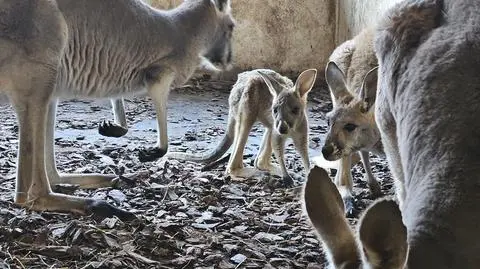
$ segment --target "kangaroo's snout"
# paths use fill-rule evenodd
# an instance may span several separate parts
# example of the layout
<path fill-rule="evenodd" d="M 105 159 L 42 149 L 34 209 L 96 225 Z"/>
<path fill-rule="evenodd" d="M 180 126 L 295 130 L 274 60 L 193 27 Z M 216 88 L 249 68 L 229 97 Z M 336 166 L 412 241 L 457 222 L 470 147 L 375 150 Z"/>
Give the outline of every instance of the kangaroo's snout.
<path fill-rule="evenodd" d="M 334 151 L 334 147 L 330 144 L 326 145 L 322 148 L 322 153 L 325 159 L 328 159 L 330 156 Z"/>
<path fill-rule="evenodd" d="M 287 134 L 288 134 L 289 128 L 289 126 L 284 122 L 280 122 L 277 128 L 277 129 L 279 133 L 284 135 Z"/>

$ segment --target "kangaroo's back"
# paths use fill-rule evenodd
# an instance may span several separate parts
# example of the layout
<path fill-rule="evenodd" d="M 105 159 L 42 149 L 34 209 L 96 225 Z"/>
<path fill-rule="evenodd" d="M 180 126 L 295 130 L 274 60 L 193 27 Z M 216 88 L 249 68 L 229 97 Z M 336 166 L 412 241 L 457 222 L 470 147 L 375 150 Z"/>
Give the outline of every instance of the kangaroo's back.
<path fill-rule="evenodd" d="M 397 155 L 390 165 L 403 168 L 398 179 L 404 184 L 404 197 L 401 196 L 403 220 L 407 228 L 410 251 L 408 263 L 409 268 L 480 268 L 480 232 L 477 227 L 480 220 L 480 153 L 480 77 L 477 72 L 480 68 L 480 15 L 477 11 L 480 7 L 480 2 L 473 0 L 453 1 L 407 1 L 402 8 L 394 10 L 380 29 L 376 45 L 380 63 L 379 96 L 377 102 L 377 117 L 385 144 L 390 143 L 386 147 L 387 155 Z"/>

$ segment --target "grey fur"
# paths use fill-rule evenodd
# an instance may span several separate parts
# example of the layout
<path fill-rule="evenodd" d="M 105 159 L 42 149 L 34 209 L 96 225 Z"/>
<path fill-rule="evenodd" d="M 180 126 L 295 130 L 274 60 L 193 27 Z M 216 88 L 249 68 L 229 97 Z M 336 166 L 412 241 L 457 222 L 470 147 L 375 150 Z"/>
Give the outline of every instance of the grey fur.
<path fill-rule="evenodd" d="M 119 212 L 98 201 L 53 193 L 49 184 L 64 183 L 78 184 L 83 187 L 110 186 L 114 176 L 90 175 L 59 175 L 55 165 L 53 146 L 53 133 L 55 122 L 55 109 L 58 98 L 84 97 L 89 98 L 114 98 L 147 92 L 155 104 L 159 131 L 159 136 L 155 158 L 167 153 L 168 144 L 166 114 L 166 104 L 170 87 L 182 84 L 191 76 L 218 39 L 229 36 L 230 26 L 233 22 L 228 2 L 223 1 L 222 13 L 212 0 L 187 0 L 175 9 L 165 11 L 152 8 L 139 0 L 0 0 L 0 86 L 0 90 L 7 94 L 17 113 L 20 125 L 19 153 L 15 203 L 37 210 L 54 210 L 75 212 L 83 214 L 97 212 L 109 214 Z"/>
<path fill-rule="evenodd" d="M 477 226 L 480 221 L 480 139 L 480 105 L 480 78 L 477 74 L 480 66 L 480 26 L 479 1 L 473 0 L 444 1 L 440 0 L 408 0 L 400 3 L 388 12 L 377 33 L 375 47 L 379 62 L 379 87 L 376 104 L 376 115 L 389 165 L 396 181 L 399 206 L 385 206 L 388 201 L 379 201 L 367 210 L 359 225 L 362 255 L 351 255 L 334 264 L 335 268 L 344 268 L 337 264 L 361 260 L 363 264 L 352 268 L 402 268 L 415 269 L 480 268 L 480 234 Z M 307 211 L 322 238 L 326 238 L 325 227 L 335 226 L 330 219 L 319 216 L 319 211 L 326 215 L 339 211 L 322 206 L 317 208 L 309 207 Z M 339 257 L 344 251 L 336 244 L 332 247 L 327 247 L 330 256 Z M 308 180 L 313 183 L 328 180 L 328 176 L 312 175 Z M 306 204 L 323 204 L 318 198 L 306 195 Z M 348 228 L 338 232 L 339 237 L 352 235 Z M 336 190 L 332 188 L 317 196 L 332 195 Z M 349 248 L 356 244 L 348 242 Z"/>

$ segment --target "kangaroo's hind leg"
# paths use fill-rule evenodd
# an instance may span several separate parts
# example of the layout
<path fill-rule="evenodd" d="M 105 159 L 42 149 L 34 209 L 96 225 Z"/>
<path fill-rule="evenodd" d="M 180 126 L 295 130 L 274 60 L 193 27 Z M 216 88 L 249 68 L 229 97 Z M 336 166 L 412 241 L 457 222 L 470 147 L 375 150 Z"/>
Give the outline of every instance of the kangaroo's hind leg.
<path fill-rule="evenodd" d="M 57 70 L 50 65 L 44 65 L 28 61 L 25 65 L 30 69 L 25 74 L 17 75 L 10 95 L 12 103 L 15 109 L 19 123 L 19 147 L 17 171 L 17 178 L 15 202 L 18 204 L 34 210 L 61 211 L 88 214 L 94 213 L 103 216 L 109 216 L 116 215 L 123 219 L 131 219 L 135 216 L 128 212 L 115 208 L 104 201 L 54 193 L 51 189 L 46 170 L 45 157 L 47 113 L 50 100 L 55 84 Z"/>
<path fill-rule="evenodd" d="M 157 131 L 158 135 L 157 140 L 157 144 L 153 147 L 142 150 L 140 150 L 138 156 L 140 161 L 143 162 L 154 161 L 164 156 L 168 150 L 168 141 L 167 118 L 167 104 L 170 88 L 176 75 L 172 72 L 162 73 L 157 74 L 152 71 L 151 77 L 158 77 L 158 80 L 154 82 L 149 87 L 149 95 L 154 103 L 156 112 L 157 124 Z"/>
<path fill-rule="evenodd" d="M 55 161 L 54 138 L 56 109 L 58 101 L 56 99 L 51 101 L 48 107 L 48 114 L 46 128 L 45 153 L 45 163 L 47 174 L 51 187 L 57 184 L 68 184 L 77 185 L 81 188 L 94 188 L 109 187 L 116 184 L 119 178 L 114 175 L 90 174 L 59 174 L 58 170 L 57 170 Z"/>
<path fill-rule="evenodd" d="M 226 169 L 227 174 L 240 177 L 250 177 L 253 173 L 247 169 L 243 168 L 243 159 L 244 149 L 250 132 L 252 127 L 255 122 L 250 113 L 245 113 L 241 112 L 236 121 L 234 145 L 233 150 Z"/>
<path fill-rule="evenodd" d="M 122 137 L 128 132 L 128 128 L 127 124 L 123 98 L 119 98 L 117 99 L 111 99 L 112 109 L 115 118 L 114 122 L 104 120 L 98 127 L 98 131 L 101 135 L 109 137 Z"/>

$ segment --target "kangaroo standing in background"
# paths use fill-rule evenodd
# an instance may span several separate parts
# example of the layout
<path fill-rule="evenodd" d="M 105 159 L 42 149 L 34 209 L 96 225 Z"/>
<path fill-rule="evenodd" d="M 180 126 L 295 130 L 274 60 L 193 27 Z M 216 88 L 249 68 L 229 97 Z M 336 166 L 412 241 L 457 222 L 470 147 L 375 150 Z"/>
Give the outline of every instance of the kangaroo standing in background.
<path fill-rule="evenodd" d="M 112 107 L 112 111 L 114 116 L 114 121 L 105 120 L 99 124 L 98 129 L 99 134 L 108 137 L 121 137 L 125 135 L 128 131 L 128 127 L 125 110 L 124 99 L 122 98 L 115 99 L 110 99 Z M 207 74 L 213 74 L 215 75 L 221 72 L 223 70 L 217 68 L 216 65 L 221 65 L 225 69 L 230 69 L 230 60 L 228 59 L 228 62 L 223 63 L 222 60 L 227 60 L 227 59 L 210 58 L 202 57 L 201 60 L 200 65 L 197 70 Z M 207 55 L 207 57 L 211 57 L 211 55 Z"/>
<path fill-rule="evenodd" d="M 480 88 L 480 67 L 480 2 L 476 0 L 445 1 L 441 0 L 408 0 L 398 4 L 387 13 L 377 32 L 375 47 L 379 62 L 379 86 L 375 111 L 385 151 L 396 185 L 396 195 L 400 204 L 385 199 L 375 202 L 365 213 L 358 225 L 358 241 L 353 235 L 343 215 L 342 199 L 326 173 L 317 168 L 312 169 L 305 188 L 305 209 L 325 246 L 333 268 L 367 268 L 450 269 L 454 268 L 471 269 L 480 268 L 480 231 L 477 226 L 480 221 Z"/>
<path fill-rule="evenodd" d="M 309 171 L 308 138 L 307 97 L 316 80 L 316 69 L 310 69 L 301 73 L 295 84 L 289 79 L 272 70 L 264 69 L 258 69 L 241 73 L 231 91 L 229 98 L 229 112 L 226 132 L 222 140 L 215 150 L 209 153 L 200 155 L 176 152 L 167 153 L 167 157 L 206 163 L 212 162 L 223 156 L 233 144 L 233 152 L 226 167 L 227 173 L 243 177 L 243 152 L 250 132 L 255 122 L 260 121 L 265 127 L 265 131 L 255 163 L 256 167 L 261 170 L 272 170 L 271 157 L 273 151 L 279 163 L 284 182 L 288 185 L 292 185 L 293 181 L 286 169 L 284 157 L 284 149 L 286 138 L 291 137 L 297 150 L 301 156 L 305 169 Z"/>
<path fill-rule="evenodd" d="M 375 121 L 374 108 L 375 97 L 377 90 L 377 68 L 378 62 L 374 50 L 373 29 L 367 28 L 354 38 L 341 44 L 331 55 L 325 71 L 325 77 L 331 93 L 333 110 L 327 114 L 329 129 L 322 151 L 324 158 L 330 161 L 340 160 L 339 169 L 335 178 L 335 182 L 339 189 L 345 202 L 347 211 L 349 215 L 353 209 L 353 184 L 351 172 L 352 162 L 352 154 L 359 152 L 366 174 L 367 183 L 374 198 L 381 196 L 381 188 L 372 173 L 369 158 L 369 152 L 383 155 L 383 151 L 378 128 Z"/>
<path fill-rule="evenodd" d="M 114 175 L 59 175 L 55 163 L 53 140 L 57 99 L 75 97 L 100 98 L 115 98 L 147 92 L 155 104 L 159 133 L 157 146 L 141 155 L 141 159 L 148 160 L 163 156 L 168 148 L 166 105 L 170 86 L 183 84 L 193 73 L 206 54 L 212 53 L 225 56 L 226 61 L 230 61 L 230 44 L 234 25 L 229 0 L 187 0 L 175 9 L 166 11 L 154 9 L 138 0 L 0 0 L 0 90 L 7 94 L 16 112 L 19 123 L 19 145 L 15 203 L 36 210 L 65 211 L 87 214 L 94 213 L 106 216 L 115 215 L 126 219 L 135 217 L 130 213 L 114 208 L 104 201 L 54 193 L 51 188 L 52 184 L 64 183 L 77 184 L 85 189 L 111 185 Z"/>

